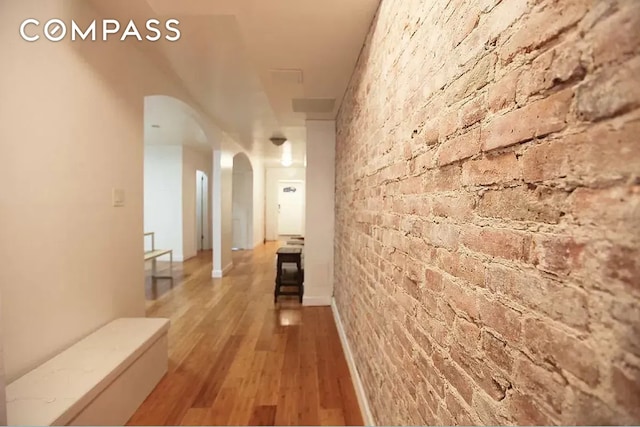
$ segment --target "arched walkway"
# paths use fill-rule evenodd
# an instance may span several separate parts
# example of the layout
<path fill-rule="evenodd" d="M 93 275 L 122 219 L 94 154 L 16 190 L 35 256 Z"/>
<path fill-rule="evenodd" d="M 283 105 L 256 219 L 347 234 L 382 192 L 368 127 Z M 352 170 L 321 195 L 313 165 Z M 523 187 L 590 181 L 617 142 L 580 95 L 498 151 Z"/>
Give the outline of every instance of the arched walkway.
<path fill-rule="evenodd" d="M 232 249 L 253 249 L 253 169 L 249 159 L 244 153 L 239 153 L 234 156 L 233 161 L 232 198 Z"/>

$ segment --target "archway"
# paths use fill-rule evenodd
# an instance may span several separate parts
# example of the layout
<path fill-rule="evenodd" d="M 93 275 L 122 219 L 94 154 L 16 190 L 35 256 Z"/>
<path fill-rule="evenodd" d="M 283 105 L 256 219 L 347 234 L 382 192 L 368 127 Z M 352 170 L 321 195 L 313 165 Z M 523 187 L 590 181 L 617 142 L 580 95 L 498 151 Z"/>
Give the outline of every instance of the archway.
<path fill-rule="evenodd" d="M 243 153 L 239 153 L 234 156 L 233 161 L 232 196 L 232 248 L 236 250 L 249 249 L 253 249 L 253 170 L 249 158 Z"/>
<path fill-rule="evenodd" d="M 210 249 L 212 222 L 211 211 L 208 206 L 211 196 L 208 177 L 213 174 L 213 149 L 197 114 L 189 105 L 173 97 L 162 94 L 144 97 L 144 207 L 145 257 L 147 270 L 151 265 L 151 271 L 145 275 L 145 290 L 148 298 L 153 299 L 172 288 L 174 266 L 180 275 L 180 264 L 175 265 L 169 261 L 181 262 L 197 256 L 200 251 Z M 157 278 L 168 279 L 158 282 Z"/>

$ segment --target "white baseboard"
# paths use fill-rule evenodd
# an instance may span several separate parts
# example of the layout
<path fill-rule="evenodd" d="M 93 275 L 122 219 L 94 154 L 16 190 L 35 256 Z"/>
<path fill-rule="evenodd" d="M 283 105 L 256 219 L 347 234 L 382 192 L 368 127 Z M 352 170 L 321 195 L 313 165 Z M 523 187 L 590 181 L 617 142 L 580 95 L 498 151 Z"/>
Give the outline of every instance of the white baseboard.
<path fill-rule="evenodd" d="M 359 374 L 354 359 L 339 312 L 334 297 L 331 302 L 332 311 L 348 366 L 364 422 L 366 426 L 375 426 L 375 425 L 366 394 Z"/>
<path fill-rule="evenodd" d="M 233 263 L 229 263 L 223 270 L 213 270 L 212 273 L 212 278 L 221 278 L 227 274 L 228 274 L 228 272 L 232 270 L 233 266 Z"/>
<path fill-rule="evenodd" d="M 303 306 L 331 306 L 332 298 L 331 296 L 303 296 Z"/>

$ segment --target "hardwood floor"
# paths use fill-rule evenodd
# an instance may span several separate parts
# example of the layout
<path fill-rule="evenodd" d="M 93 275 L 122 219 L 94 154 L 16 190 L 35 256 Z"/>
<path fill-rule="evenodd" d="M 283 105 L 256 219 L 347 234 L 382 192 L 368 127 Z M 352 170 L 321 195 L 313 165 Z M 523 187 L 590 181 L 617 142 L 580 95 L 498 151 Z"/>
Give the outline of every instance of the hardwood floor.
<path fill-rule="evenodd" d="M 273 304 L 273 290 L 275 275 L 275 243 L 270 243 L 253 251 L 234 252 L 235 267 L 225 279 L 211 279 L 211 253 L 207 252 L 185 263 L 177 270 L 180 277 L 171 287 L 159 280 L 156 286 L 147 283 L 147 298 L 158 298 L 147 303 L 148 317 L 168 317 L 172 322 L 169 334 L 169 372 L 129 421 L 128 425 L 363 425 L 362 419 L 330 307 L 301 307 L 295 297 L 281 297 L 279 304 Z"/>

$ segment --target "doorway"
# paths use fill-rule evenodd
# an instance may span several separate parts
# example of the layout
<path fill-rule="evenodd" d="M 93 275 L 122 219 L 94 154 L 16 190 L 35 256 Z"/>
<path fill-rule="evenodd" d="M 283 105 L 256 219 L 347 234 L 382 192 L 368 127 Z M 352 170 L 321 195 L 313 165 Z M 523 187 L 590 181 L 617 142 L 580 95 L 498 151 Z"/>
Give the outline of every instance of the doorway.
<path fill-rule="evenodd" d="M 304 214 L 305 192 L 305 186 L 303 181 L 278 181 L 278 234 L 283 236 L 296 235 L 304 235 Z"/>
<path fill-rule="evenodd" d="M 203 171 L 197 170 L 196 173 L 196 239 L 198 251 L 211 250 L 211 244 L 209 240 L 209 223 L 208 219 L 209 193 L 209 187 L 208 176 Z"/>

